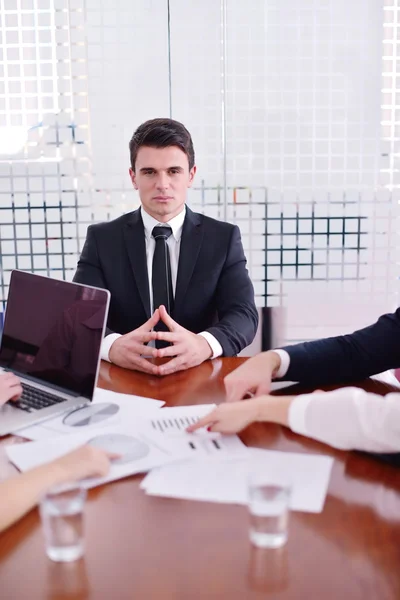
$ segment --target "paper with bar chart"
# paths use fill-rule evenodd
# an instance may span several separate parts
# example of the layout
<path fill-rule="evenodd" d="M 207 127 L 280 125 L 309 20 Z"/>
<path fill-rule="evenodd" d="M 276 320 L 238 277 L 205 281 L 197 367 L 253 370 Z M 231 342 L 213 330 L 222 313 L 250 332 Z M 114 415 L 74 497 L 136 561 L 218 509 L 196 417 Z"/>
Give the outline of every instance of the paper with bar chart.
<path fill-rule="evenodd" d="M 213 459 L 217 458 L 226 459 L 239 457 L 246 454 L 247 448 L 236 435 L 222 435 L 218 433 L 211 433 L 203 429 L 193 434 L 186 433 L 186 428 L 211 411 L 215 408 L 216 404 L 206 404 L 167 408 L 162 408 L 150 418 L 143 421 L 140 429 L 143 436 L 152 443 L 167 451 L 178 459 Z"/>

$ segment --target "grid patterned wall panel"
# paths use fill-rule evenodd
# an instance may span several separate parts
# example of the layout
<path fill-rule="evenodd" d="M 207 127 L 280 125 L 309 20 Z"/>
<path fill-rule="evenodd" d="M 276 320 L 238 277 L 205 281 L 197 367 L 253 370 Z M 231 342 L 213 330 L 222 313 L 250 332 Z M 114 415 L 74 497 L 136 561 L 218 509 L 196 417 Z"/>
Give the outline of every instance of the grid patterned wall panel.
<path fill-rule="evenodd" d="M 289 329 L 287 336 L 291 341 L 312 337 L 315 328 L 335 315 L 338 332 L 369 322 L 394 303 L 397 290 L 396 248 L 397 188 L 395 169 L 386 174 L 396 148 L 390 147 L 381 126 L 382 118 L 387 118 L 387 131 L 394 115 L 382 108 L 382 78 L 385 72 L 385 36 L 396 36 L 395 24 L 389 29 L 383 24 L 398 11 L 393 2 L 390 10 L 377 0 L 335 1 L 283 0 L 256 0 L 250 4 L 228 1 L 220 3 L 220 45 L 215 42 L 216 27 L 207 27 L 207 13 L 217 19 L 216 3 L 204 2 L 196 17 L 203 34 L 197 37 L 182 24 L 174 38 L 172 64 L 178 63 L 177 73 L 172 72 L 173 97 L 178 97 L 186 77 L 194 93 L 204 97 L 204 83 L 208 82 L 207 89 L 214 91 L 213 81 L 219 68 L 219 97 L 224 109 L 206 112 L 206 100 L 199 120 L 208 137 L 201 137 L 200 149 L 221 132 L 222 172 L 216 182 L 212 165 L 204 172 L 191 196 L 194 206 L 210 215 L 236 222 L 240 226 L 259 305 L 287 306 Z M 178 103 L 180 117 L 199 129 L 196 103 Z M 185 3 L 175 0 L 172 15 L 185 13 Z M 184 52 L 185 46 L 199 57 L 193 67 Z M 208 36 L 203 52 L 197 52 L 205 30 Z"/>
<path fill-rule="evenodd" d="M 223 132 L 223 98 L 221 94 L 221 72 L 223 68 L 221 54 L 223 50 L 221 42 L 221 8 L 219 2 L 206 1 L 195 3 L 191 3 L 184 0 L 172 0 L 170 4 L 171 14 L 171 104 L 173 117 L 185 124 L 191 133 L 194 141 L 196 157 L 197 171 L 194 188 L 190 190 L 190 201 L 193 206 L 207 208 L 207 214 L 212 215 L 212 205 L 223 205 L 224 170 L 224 160 L 222 140 Z M 189 23 L 196 23 L 195 34 L 193 28 Z M 216 216 L 223 217 L 217 210 Z"/>
<path fill-rule="evenodd" d="M 0 54 L 2 66 L 0 84 L 0 126 L 7 127 L 36 128 L 45 115 L 58 113 L 58 99 L 56 31 L 55 14 L 52 0 L 40 0 L 36 2 L 24 0 L 17 1 L 3 0 L 0 30 L 1 39 Z"/>
<path fill-rule="evenodd" d="M 82 221 L 86 220 L 80 205 L 88 202 L 91 182 L 90 174 L 89 127 L 87 104 L 86 52 L 84 12 L 82 6 L 62 0 L 22 0 L 18 2 L 4 2 L 1 11 L 3 58 L 1 73 L 9 103 L 19 94 L 21 108 L 20 119 L 17 123 L 10 103 L 5 109 L 1 126 L 0 165 L 0 235 L 2 266 L 1 273 L 2 301 L 6 299 L 11 269 L 16 268 L 30 270 L 62 278 L 70 276 L 75 266 L 81 238 L 86 234 Z M 12 83 L 19 83 L 15 94 L 9 94 Z M 10 57 L 10 45 L 13 52 Z"/>
<path fill-rule="evenodd" d="M 254 231 L 244 235 L 246 250 L 257 266 L 267 264 L 265 282 L 255 282 L 258 299 L 265 293 L 269 305 L 293 304 L 299 302 L 294 282 L 302 281 L 303 289 L 307 289 L 307 306 L 319 281 L 340 282 L 336 302 L 346 304 L 349 292 L 356 292 L 353 283 L 368 275 L 368 258 L 374 239 L 371 229 L 372 219 L 377 204 L 384 203 L 387 217 L 393 199 L 384 191 L 379 171 L 386 159 L 382 157 L 380 124 L 382 35 L 382 3 L 356 0 L 350 4 L 342 0 L 319 2 L 281 0 L 268 2 L 257 0 L 250 7 L 239 3 L 227 3 L 227 181 L 231 191 L 228 218 L 250 218 L 241 204 L 265 194 L 266 241 L 263 261 L 254 239 Z M 310 337 L 307 329 L 316 325 L 312 318 L 303 320 L 299 338 Z M 388 242 L 386 226 L 382 236 Z M 238 200 L 237 187 L 243 188 Z M 314 296 L 319 305 L 322 299 Z"/>
<path fill-rule="evenodd" d="M 295 0 L 258 0 L 245 4 L 236 0 L 205 0 L 194 5 L 180 0 L 43 0 L 2 0 L 0 7 L 0 249 L 0 302 L 6 299 L 11 268 L 15 267 L 70 279 L 89 223 L 115 217 L 139 205 L 128 176 L 128 141 L 135 127 L 147 118 L 170 115 L 184 122 L 193 134 L 199 170 L 188 200 L 193 208 L 211 216 L 236 222 L 240 227 L 259 306 L 287 306 L 288 340 L 303 339 L 365 323 L 393 304 L 397 285 L 397 228 L 399 139 L 397 82 L 398 0 Z M 325 331 L 318 329 L 320 321 L 326 323 Z"/>
<path fill-rule="evenodd" d="M 14 62 L 18 62 L 19 94 L 21 99 L 34 76 L 37 80 L 36 94 L 37 110 L 21 111 L 22 121 L 15 121 L 14 112 L 0 102 L 1 129 L 0 140 L 7 134 L 3 149 L 0 141 L 0 206 L 1 302 L 6 300 L 11 270 L 17 268 L 67 279 L 72 278 L 88 226 L 91 222 L 110 219 L 138 205 L 138 198 L 134 196 L 128 177 L 129 160 L 128 141 L 135 127 L 143 120 L 159 113 L 168 115 L 169 109 L 166 10 L 165 2 L 136 2 L 134 7 L 129 3 L 83 2 L 79 0 L 21 0 L 21 9 L 16 10 L 14 2 L 1 7 L 3 62 L 0 70 L 6 97 L 11 85 Z M 16 35 L 20 46 L 18 55 L 9 55 L 8 47 L 14 39 L 8 38 L 8 28 Z M 33 40 L 27 56 L 23 41 L 27 32 Z M 39 91 L 51 88 L 53 105 L 45 94 L 41 100 Z M 41 42 L 44 28 L 50 36 L 51 42 Z M 146 47 L 146 61 L 142 60 L 144 43 Z M 22 131 L 27 139 L 15 139 Z M 149 30 L 154 35 L 152 44 L 148 35 Z M 13 141 L 21 148 L 14 152 Z M 48 51 L 42 56 L 42 47 Z M 154 20 L 153 9 L 158 18 Z"/>
<path fill-rule="evenodd" d="M 137 205 L 139 201 L 134 195 L 128 172 L 130 166 L 128 144 L 133 132 L 140 123 L 156 116 L 170 116 L 168 52 L 168 4 L 163 0 L 142 0 L 131 2 L 125 0 L 109 1 L 89 0 L 86 4 L 86 26 L 88 50 L 88 84 L 91 130 L 91 149 L 94 196 L 94 206 L 106 208 L 110 216 L 131 210 L 132 202 Z"/>

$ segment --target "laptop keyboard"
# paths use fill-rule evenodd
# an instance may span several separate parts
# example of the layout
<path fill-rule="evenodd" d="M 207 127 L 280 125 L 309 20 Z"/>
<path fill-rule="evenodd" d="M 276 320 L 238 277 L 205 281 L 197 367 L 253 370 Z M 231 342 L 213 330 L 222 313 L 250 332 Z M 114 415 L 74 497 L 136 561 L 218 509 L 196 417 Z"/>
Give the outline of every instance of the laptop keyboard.
<path fill-rule="evenodd" d="M 13 406 L 27 412 L 32 412 L 65 401 L 65 399 L 45 391 L 41 390 L 22 382 L 23 393 L 19 400 L 12 402 Z"/>

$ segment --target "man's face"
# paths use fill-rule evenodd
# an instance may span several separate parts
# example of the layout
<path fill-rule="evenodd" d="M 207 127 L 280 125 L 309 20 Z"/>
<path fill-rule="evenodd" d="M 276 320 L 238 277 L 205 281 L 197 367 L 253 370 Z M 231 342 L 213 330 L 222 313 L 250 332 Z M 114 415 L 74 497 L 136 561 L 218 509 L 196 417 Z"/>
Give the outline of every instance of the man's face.
<path fill-rule="evenodd" d="M 129 171 L 133 185 L 139 192 L 140 200 L 145 211 L 160 222 L 167 222 L 181 212 L 186 200 L 187 190 L 192 184 L 196 170 L 195 166 L 190 170 L 186 154 L 178 146 L 170 146 L 163 148 L 157 148 L 142 146 L 138 152 L 135 167 L 135 173 L 131 168 Z"/>

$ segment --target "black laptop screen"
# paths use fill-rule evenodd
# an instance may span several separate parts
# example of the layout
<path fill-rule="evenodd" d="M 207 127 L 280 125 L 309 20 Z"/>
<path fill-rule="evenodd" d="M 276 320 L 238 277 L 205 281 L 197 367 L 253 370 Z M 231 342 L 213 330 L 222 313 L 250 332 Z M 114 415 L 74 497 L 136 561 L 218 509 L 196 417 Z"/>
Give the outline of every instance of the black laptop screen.
<path fill-rule="evenodd" d="M 108 307 L 108 295 L 107 291 L 39 276 L 19 271 L 13 271 L 11 278 L 0 351 L 0 366 L 65 391 L 87 398 L 92 398 L 96 381 L 100 350 Z"/>

